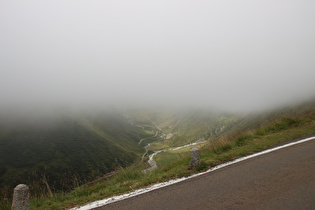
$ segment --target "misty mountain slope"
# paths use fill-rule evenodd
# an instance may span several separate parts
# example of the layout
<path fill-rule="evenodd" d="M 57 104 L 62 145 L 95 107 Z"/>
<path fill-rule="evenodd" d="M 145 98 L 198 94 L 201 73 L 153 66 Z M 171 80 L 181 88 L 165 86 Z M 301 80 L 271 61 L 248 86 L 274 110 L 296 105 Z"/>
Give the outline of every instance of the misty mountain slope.
<path fill-rule="evenodd" d="M 177 111 L 173 111 L 173 112 L 169 110 L 165 111 L 147 111 L 141 113 L 147 118 L 155 122 L 160 129 L 161 127 L 162 133 L 158 141 L 151 143 L 150 148 L 156 150 L 163 149 L 161 148 L 180 146 L 190 143 L 195 142 L 200 139 L 206 140 L 212 136 L 216 136 L 223 133 L 231 127 L 233 126 L 236 121 L 240 119 L 240 116 L 231 114 L 219 113 L 207 110 L 203 110 L 191 109 L 193 110 Z"/>
<path fill-rule="evenodd" d="M 233 125 L 233 126 L 226 130 L 225 134 L 223 135 L 228 135 L 248 130 L 252 130 L 261 127 L 265 126 L 276 120 L 286 117 L 297 117 L 310 114 L 310 113 L 314 112 L 315 108 L 315 99 L 311 99 L 313 100 L 309 100 L 302 103 L 296 104 L 289 106 L 285 106 L 275 109 L 262 112 L 258 112 L 245 115 L 239 118 Z"/>
<path fill-rule="evenodd" d="M 81 118 L 79 121 L 81 125 L 82 125 L 91 132 L 107 141 L 112 144 L 116 147 L 123 151 L 129 152 L 131 151 L 137 154 L 141 154 L 143 152 L 143 148 L 138 145 L 139 140 L 144 137 L 148 135 L 144 130 L 136 126 L 132 125 L 124 118 L 120 114 L 114 113 L 116 114 L 112 114 L 106 113 L 108 114 L 100 114 L 90 119 L 85 118 Z"/>
<path fill-rule="evenodd" d="M 154 121 L 159 126 L 164 134 L 160 136 L 161 137 L 151 144 L 150 149 L 155 150 L 159 150 L 164 148 L 180 146 L 194 142 L 200 139 L 215 141 L 221 137 L 226 136 L 233 136 L 244 131 L 255 129 L 270 123 L 276 119 L 280 119 L 284 117 L 297 116 L 301 116 L 315 110 L 315 100 L 310 100 L 303 103 L 267 111 L 248 114 L 225 113 L 215 112 L 210 110 L 192 109 L 184 111 L 156 110 L 147 110 L 142 112 L 143 117 Z"/>
<path fill-rule="evenodd" d="M 119 165 L 124 166 L 133 162 L 145 150 L 138 143 L 139 139 L 148 136 L 143 130 L 137 127 L 129 125 L 126 120 L 118 115 L 104 115 L 89 119 L 94 125 L 93 129 L 74 119 L 69 118 L 61 120 L 49 126 L 31 126 L 27 125 L 14 127 L 10 126 L 1 126 L 0 131 L 0 186 L 6 185 L 12 187 L 20 183 L 27 183 L 32 185 L 32 180 L 40 181 L 45 176 L 53 189 L 60 189 L 73 187 L 75 177 L 81 181 L 90 180 L 113 170 Z"/>
<path fill-rule="evenodd" d="M 225 131 L 226 128 L 232 125 L 237 118 L 234 116 L 226 116 L 223 114 L 216 114 L 205 112 L 195 112 L 179 120 L 171 130 L 170 132 L 174 135 L 170 138 L 172 146 L 176 146 L 184 143 L 185 144 L 195 142 L 199 139 L 207 140 L 210 136 L 215 136 Z"/>
<path fill-rule="evenodd" d="M 42 181 L 44 174 L 53 190 L 67 189 L 98 177 L 113 170 L 119 166 L 128 166 L 142 156 L 144 152 L 143 146 L 151 143 L 150 150 L 158 150 L 162 148 L 180 146 L 203 139 L 210 143 L 223 136 L 233 135 L 235 133 L 252 129 L 268 123 L 275 119 L 292 115 L 297 116 L 315 110 L 315 102 L 312 101 L 295 107 L 290 107 L 268 112 L 245 115 L 221 113 L 205 110 L 192 109 L 188 110 L 128 110 L 125 116 L 117 112 L 103 112 L 83 115 L 63 115 L 52 120 L 41 118 L 32 121 L 10 120 L 3 115 L 0 120 L 0 187 L 8 186 L 12 190 L 18 183 L 26 183 L 34 189 L 46 188 Z M 163 132 L 156 133 L 159 127 Z M 141 138 L 145 140 L 139 145 Z"/>

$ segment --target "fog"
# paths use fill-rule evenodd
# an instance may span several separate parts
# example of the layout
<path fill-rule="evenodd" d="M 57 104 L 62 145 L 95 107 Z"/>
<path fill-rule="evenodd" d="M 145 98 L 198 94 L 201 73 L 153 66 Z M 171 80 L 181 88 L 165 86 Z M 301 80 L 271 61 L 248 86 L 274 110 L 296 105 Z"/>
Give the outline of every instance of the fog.
<path fill-rule="evenodd" d="M 62 1 L 18 1 L 2 0 L 0 10 L 0 108 L 42 107 L 69 107 L 74 109 L 82 107 L 135 106 L 166 106 L 181 107 L 185 106 L 210 107 L 234 111 L 247 111 L 260 110 L 298 102 L 315 97 L 315 0 L 255 1 L 213 0 L 209 1 L 165 0 L 153 1 L 137 0 L 129 1 L 125 0 L 89 1 L 72 0 Z"/>

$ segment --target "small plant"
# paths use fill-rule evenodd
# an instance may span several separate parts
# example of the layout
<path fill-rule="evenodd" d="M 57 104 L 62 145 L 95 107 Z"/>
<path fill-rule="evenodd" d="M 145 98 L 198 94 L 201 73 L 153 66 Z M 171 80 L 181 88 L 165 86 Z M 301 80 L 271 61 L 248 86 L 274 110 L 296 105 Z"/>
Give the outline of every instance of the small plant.
<path fill-rule="evenodd" d="M 196 167 L 196 171 L 203 171 L 207 169 L 208 168 L 208 164 L 204 161 L 202 160 L 199 166 Z"/>

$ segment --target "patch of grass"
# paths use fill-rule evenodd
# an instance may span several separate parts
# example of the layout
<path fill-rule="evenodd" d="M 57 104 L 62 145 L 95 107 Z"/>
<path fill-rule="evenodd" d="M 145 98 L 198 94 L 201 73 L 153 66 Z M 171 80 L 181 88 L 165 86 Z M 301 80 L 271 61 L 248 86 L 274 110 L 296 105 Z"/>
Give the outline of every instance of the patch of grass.
<path fill-rule="evenodd" d="M 208 164 L 204 161 L 202 160 L 199 166 L 197 166 L 196 171 L 203 171 L 207 169 L 208 168 Z"/>
<path fill-rule="evenodd" d="M 264 135 L 273 133 L 278 132 L 294 127 L 298 126 L 303 123 L 303 120 L 299 118 L 287 117 L 284 118 L 280 120 L 277 120 L 272 123 L 268 126 L 263 128 L 257 129 L 255 132 L 256 135 Z M 304 121 L 306 120 L 305 118 Z"/>
<path fill-rule="evenodd" d="M 231 143 L 225 140 L 223 140 L 216 142 L 213 146 L 212 151 L 216 154 L 221 154 L 230 150 L 231 148 L 232 150 L 232 146 Z"/>
<path fill-rule="evenodd" d="M 257 137 L 255 135 L 245 134 L 240 136 L 235 140 L 235 144 L 238 146 L 241 146 L 245 144 L 247 144 L 245 143 L 252 140 Z"/>

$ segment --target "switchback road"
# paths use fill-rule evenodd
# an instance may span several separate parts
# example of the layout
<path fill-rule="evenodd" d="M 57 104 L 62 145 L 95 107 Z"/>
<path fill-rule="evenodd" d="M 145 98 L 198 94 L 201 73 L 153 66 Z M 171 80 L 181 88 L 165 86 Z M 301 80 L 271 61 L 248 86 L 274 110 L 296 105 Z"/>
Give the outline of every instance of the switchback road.
<path fill-rule="evenodd" d="M 315 209 L 315 140 L 305 142 L 252 158 L 214 171 L 206 174 L 140 195 L 106 205 L 96 209 L 204 209 Z"/>

